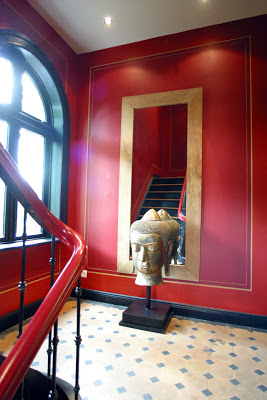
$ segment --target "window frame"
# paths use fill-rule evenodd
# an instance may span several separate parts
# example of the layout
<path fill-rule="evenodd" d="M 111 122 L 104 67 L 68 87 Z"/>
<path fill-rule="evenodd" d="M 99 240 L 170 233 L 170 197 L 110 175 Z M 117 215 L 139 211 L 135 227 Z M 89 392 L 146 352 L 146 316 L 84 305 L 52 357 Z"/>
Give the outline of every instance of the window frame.
<path fill-rule="evenodd" d="M 69 156 L 70 138 L 70 116 L 67 98 L 63 84 L 54 66 L 42 49 L 33 41 L 24 35 L 16 31 L 7 29 L 0 29 L 0 48 L 1 56 L 10 60 L 15 68 L 15 74 L 20 74 L 21 78 L 24 71 L 28 74 L 36 86 L 44 105 L 46 116 L 46 122 L 42 122 L 38 119 L 22 111 L 21 107 L 22 93 L 22 88 L 18 90 L 18 98 L 14 100 L 16 108 L 6 104 L 0 104 L 0 119 L 6 121 L 15 132 L 10 132 L 10 139 L 18 143 L 18 139 L 13 139 L 18 134 L 20 129 L 23 128 L 42 135 L 46 139 L 45 152 L 43 190 L 44 196 L 43 200 L 46 206 L 59 218 L 66 223 L 67 219 L 68 195 Z M 8 221 L 5 227 L 5 238 L 0 239 L 0 243 L 12 243 L 20 241 L 21 238 L 15 236 L 16 230 L 16 201 L 8 191 L 6 199 L 6 220 Z M 57 166 L 56 155 L 60 153 L 60 160 L 62 161 L 60 173 L 56 172 Z M 17 149 L 15 144 L 9 143 L 15 149 L 9 153 L 17 162 Z M 47 233 L 43 232 L 44 233 L 28 237 L 32 239 L 38 239 L 47 237 Z M 52 199 L 53 197 L 60 195 L 60 203 Z M 54 205 L 55 210 L 50 209 Z"/>

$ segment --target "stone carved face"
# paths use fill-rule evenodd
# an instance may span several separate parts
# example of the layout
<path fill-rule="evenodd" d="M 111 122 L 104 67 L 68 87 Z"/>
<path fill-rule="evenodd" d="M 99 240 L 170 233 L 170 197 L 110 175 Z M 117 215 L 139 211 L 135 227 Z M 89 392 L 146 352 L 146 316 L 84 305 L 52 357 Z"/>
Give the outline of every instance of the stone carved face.
<path fill-rule="evenodd" d="M 137 271 L 136 285 L 153 286 L 162 285 L 163 283 L 161 271 L 163 265 L 165 265 L 168 259 L 167 254 L 169 243 L 168 239 L 171 232 L 168 224 L 160 219 L 156 212 L 154 210 L 150 210 L 150 214 L 144 216 L 142 220 L 137 221 L 132 224 L 131 231 L 131 244 L 132 248 L 133 272 L 135 268 Z"/>
<path fill-rule="evenodd" d="M 138 232 L 134 232 L 132 236 L 132 257 L 134 266 L 137 270 L 139 272 L 146 275 L 151 275 L 151 278 L 148 277 L 144 278 L 146 281 L 151 283 L 153 280 L 157 281 L 157 277 L 160 273 L 166 257 L 166 250 L 162 242 L 160 235 L 155 233 L 147 234 L 142 234 Z M 157 284 L 161 284 L 162 279 L 159 279 Z"/>

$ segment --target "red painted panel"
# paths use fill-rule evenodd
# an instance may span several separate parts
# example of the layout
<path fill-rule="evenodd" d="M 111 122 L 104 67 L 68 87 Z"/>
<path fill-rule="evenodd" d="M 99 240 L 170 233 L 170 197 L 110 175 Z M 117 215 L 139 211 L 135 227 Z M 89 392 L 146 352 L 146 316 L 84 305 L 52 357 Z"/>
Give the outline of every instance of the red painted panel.
<path fill-rule="evenodd" d="M 266 35 L 267 17 L 262 16 L 155 39 L 79 56 L 81 72 L 81 85 L 84 95 L 80 98 L 81 104 L 88 101 L 87 86 L 90 78 L 94 95 L 90 99 L 92 118 L 97 106 L 95 102 L 94 81 L 100 79 L 107 92 L 116 85 L 113 113 L 120 113 L 120 101 L 122 96 L 203 86 L 204 90 L 203 135 L 203 174 L 201 256 L 201 284 L 166 282 L 164 286 L 152 289 L 152 297 L 163 300 L 267 315 L 265 282 L 266 266 L 264 247 L 265 229 L 267 225 L 264 203 L 267 191 L 265 148 L 267 144 L 265 115 L 267 84 L 265 69 L 267 65 L 264 39 Z M 91 278 L 83 281 L 83 286 L 94 289 L 139 296 L 145 296 L 141 288 L 134 284 L 134 278 L 116 274 L 116 239 L 107 259 L 101 261 L 101 266 L 97 273 L 92 270 L 100 266 L 92 254 L 90 260 Z M 250 207 L 250 123 L 252 123 L 253 165 L 253 215 L 252 258 L 250 263 L 251 224 Z M 109 232 L 117 237 L 117 206 L 115 202 L 107 209 Z M 113 140 L 119 143 L 120 121 L 113 116 L 112 134 Z M 97 201 L 92 202 L 88 198 L 87 209 L 93 216 L 97 209 Z M 89 131 L 84 130 L 84 134 L 97 135 L 98 127 L 92 124 Z M 101 245 L 88 236 L 89 244 L 95 247 L 100 255 Z M 88 165 L 92 177 L 96 171 L 94 163 L 91 159 Z M 117 171 L 112 183 L 114 191 L 118 191 Z M 249 39 L 235 40 L 246 36 L 251 36 L 251 59 L 248 45 Z M 129 61 L 115 66 L 106 64 L 123 60 Z M 84 113 L 79 126 L 86 125 L 87 117 Z M 250 285 L 250 268 L 252 264 L 252 289 L 246 290 Z M 158 56 L 137 60 L 132 59 L 155 54 Z M 110 103 L 110 98 L 106 97 L 104 103 Z M 89 229 L 94 230 L 94 220 Z M 104 68 L 93 68 L 105 64 Z M 91 152 L 95 145 L 91 141 Z M 87 229 L 92 221 L 89 217 Z M 173 54 L 165 53 L 173 50 Z M 109 275 L 104 275 L 109 270 Z"/>
<path fill-rule="evenodd" d="M 126 95 L 137 95 L 145 92 L 166 91 L 172 88 L 178 89 L 202 86 L 204 93 L 203 128 L 204 126 L 203 151 L 208 169 L 203 171 L 203 210 L 200 282 L 237 287 L 249 287 L 250 252 L 248 247 L 250 227 L 249 223 L 250 213 L 250 172 L 248 168 L 250 147 L 248 130 L 249 124 L 248 104 L 249 86 L 247 47 L 249 42 L 245 39 L 180 52 L 130 62 L 126 64 L 117 64 L 94 70 L 92 76 L 91 143 L 89 193 L 88 204 L 89 218 L 88 223 L 89 267 L 116 270 L 117 212 L 121 98 Z M 141 172 L 142 164 L 137 153 L 137 163 Z M 147 158 L 145 152 L 143 159 L 145 169 Z M 225 157 L 229 152 L 236 157 Z M 172 119 L 179 122 L 178 115 Z M 105 240 L 109 234 L 112 240 Z M 169 145 L 161 144 L 165 149 Z M 179 64 L 179 75 L 176 69 Z M 163 79 L 158 79 L 159 74 Z"/>
<path fill-rule="evenodd" d="M 50 267 L 49 260 L 51 256 L 51 247 L 48 243 L 48 245 L 29 247 L 26 248 L 25 271 L 25 278 L 27 285 L 25 293 L 25 305 L 40 298 L 44 297 L 50 284 Z M 19 291 L 17 287 L 20 280 L 22 249 L 18 249 L 14 250 L 6 251 L 0 253 L 1 268 L 0 269 L 0 298 L 5 299 L 0 302 L 1 306 L 0 311 L 0 316 L 19 308 Z M 55 273 L 57 276 L 60 271 L 61 257 L 59 244 L 57 243 L 55 251 L 56 264 L 55 265 Z"/>
<path fill-rule="evenodd" d="M 44 276 L 49 275 L 50 267 L 49 260 L 51 256 L 51 245 L 41 245 L 43 246 L 26 247 L 26 255 L 25 278 L 28 283 L 36 279 L 41 280 Z M 0 270 L 0 292 L 4 291 L 17 286 L 17 285 L 20 280 L 20 270 L 22 253 L 22 249 L 1 252 L 1 266 L 4 266 Z M 57 245 L 55 252 L 55 257 L 57 261 L 55 265 L 55 272 L 58 273 L 59 271 L 59 245 Z M 40 254 L 43 254 L 40 260 Z"/>

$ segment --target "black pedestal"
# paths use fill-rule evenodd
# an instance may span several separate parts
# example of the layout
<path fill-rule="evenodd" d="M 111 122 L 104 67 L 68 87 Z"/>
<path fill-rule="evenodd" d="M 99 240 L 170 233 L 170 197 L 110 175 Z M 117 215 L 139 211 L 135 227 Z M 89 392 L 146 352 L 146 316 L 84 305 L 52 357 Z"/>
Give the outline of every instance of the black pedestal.
<path fill-rule="evenodd" d="M 123 312 L 122 317 L 123 317 L 119 324 L 120 325 L 138 329 L 150 331 L 160 333 L 164 333 L 168 326 L 172 317 L 171 308 L 170 304 L 159 303 L 151 301 L 149 309 L 146 309 L 146 300 L 136 300 Z"/>

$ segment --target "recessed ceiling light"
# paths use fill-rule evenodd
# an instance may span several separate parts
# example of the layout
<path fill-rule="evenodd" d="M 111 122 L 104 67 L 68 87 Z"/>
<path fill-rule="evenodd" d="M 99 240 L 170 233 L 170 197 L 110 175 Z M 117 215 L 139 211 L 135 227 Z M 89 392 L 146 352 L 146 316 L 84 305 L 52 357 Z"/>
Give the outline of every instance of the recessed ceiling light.
<path fill-rule="evenodd" d="M 110 26 L 113 22 L 112 18 L 110 17 L 105 17 L 104 22 L 106 25 Z"/>

